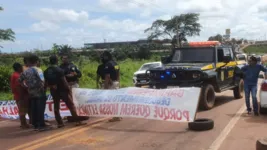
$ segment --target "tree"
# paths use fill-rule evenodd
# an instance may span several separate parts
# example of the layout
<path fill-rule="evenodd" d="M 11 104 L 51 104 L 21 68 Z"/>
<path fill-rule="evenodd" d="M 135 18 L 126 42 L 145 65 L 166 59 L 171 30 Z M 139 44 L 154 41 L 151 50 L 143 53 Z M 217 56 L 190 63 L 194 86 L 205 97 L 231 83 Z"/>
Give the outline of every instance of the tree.
<path fill-rule="evenodd" d="M 58 51 L 59 55 L 63 55 L 62 54 L 66 55 L 71 56 L 71 53 L 72 47 L 68 45 L 59 45 L 61 46 L 57 46 Z"/>
<path fill-rule="evenodd" d="M 14 41 L 15 39 L 15 34 L 13 30 L 9 28 L 7 29 L 0 29 L 0 42 L 3 41 Z M 0 5 L 0 11 L 4 10 L 3 9 Z M 1 44 L 0 47 L 2 47 Z"/>
<path fill-rule="evenodd" d="M 209 37 L 208 40 L 209 41 L 216 41 L 223 42 L 223 36 L 221 34 L 217 34 L 217 35 Z"/>
<path fill-rule="evenodd" d="M 182 15 L 172 17 L 170 20 L 157 20 L 152 23 L 151 27 L 146 29 L 144 32 L 147 33 L 149 32 L 148 40 L 155 39 L 161 37 L 166 38 L 167 35 L 172 41 L 173 46 L 181 46 L 182 41 L 187 41 L 185 36 L 193 36 L 197 35 L 199 36 L 201 26 L 199 22 L 198 24 L 199 18 L 199 14 L 193 13 L 188 13 L 186 14 L 180 14 Z M 176 41 L 176 42 L 173 41 L 177 40 Z"/>
<path fill-rule="evenodd" d="M 231 41 L 232 44 L 237 44 L 237 40 L 234 38 L 232 38 Z"/>
<path fill-rule="evenodd" d="M 54 42 L 52 49 L 52 53 L 56 55 L 58 55 L 59 51 L 59 45 L 58 45 L 55 43 Z"/>

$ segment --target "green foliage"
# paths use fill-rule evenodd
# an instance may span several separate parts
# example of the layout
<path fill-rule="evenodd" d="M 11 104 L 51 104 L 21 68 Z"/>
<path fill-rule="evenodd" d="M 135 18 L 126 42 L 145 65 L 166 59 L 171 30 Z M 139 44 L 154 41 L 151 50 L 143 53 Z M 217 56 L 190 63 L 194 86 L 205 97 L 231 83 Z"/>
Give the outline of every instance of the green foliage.
<path fill-rule="evenodd" d="M 8 100 L 12 100 L 13 98 L 13 96 L 11 92 L 0 92 L 0 101 L 1 101 L 5 100 L 3 101 Z"/>
<path fill-rule="evenodd" d="M 175 44 L 177 44 L 176 40 L 178 39 L 179 47 L 183 41 L 187 42 L 186 37 L 186 36 L 190 36 L 199 35 L 201 26 L 199 22 L 198 24 L 199 18 L 199 14 L 195 13 L 188 13 L 186 14 L 182 14 L 178 16 L 175 16 L 169 20 L 157 20 L 152 23 L 151 27 L 146 29 L 144 32 L 146 33 L 148 32 L 149 34 L 148 39 L 154 39 L 167 36 L 172 39 L 172 43 L 175 47 Z M 178 37 L 175 36 L 178 34 Z"/>
<path fill-rule="evenodd" d="M 251 45 L 247 47 L 243 50 L 245 53 L 252 54 L 253 53 L 258 54 L 262 54 L 267 53 L 267 45 Z"/>
<path fill-rule="evenodd" d="M 96 73 L 97 67 L 99 64 L 98 62 L 89 60 L 87 56 L 79 56 L 81 57 L 76 57 L 74 62 L 73 63 L 78 66 L 82 73 L 82 77 L 80 80 L 80 86 L 83 88 L 96 88 Z M 149 54 L 151 59 L 142 59 L 138 60 L 126 59 L 122 61 L 118 61 L 119 66 L 120 64 L 121 72 L 121 87 L 126 87 L 133 86 L 132 78 L 135 71 L 136 71 L 140 68 L 142 64 L 153 61 L 159 61 L 161 56 L 157 55 L 153 55 Z M 0 65 L 0 92 L 4 92 L 5 94 L 0 93 L 3 96 L 0 96 L 0 100 L 6 98 L 10 99 L 12 96 L 10 92 L 9 93 L 10 89 L 9 80 L 12 73 L 13 72 L 12 67 L 13 62 L 9 65 Z M 40 68 L 44 71 L 47 67 L 46 62 L 47 64 L 48 58 L 46 57 L 40 59 L 42 60 L 41 64 L 42 64 Z M 22 63 L 22 58 L 16 58 L 15 60 L 18 62 Z"/>
<path fill-rule="evenodd" d="M 1 65 L 0 68 L 0 91 L 10 91 L 10 77 L 12 72 L 12 68 L 5 66 Z"/>
<path fill-rule="evenodd" d="M 3 41 L 14 41 L 15 39 L 15 34 L 13 30 L 9 28 L 7 29 L 0 29 L 0 42 Z M 0 7 L 0 11 L 4 10 L 2 9 L 4 8 Z"/>

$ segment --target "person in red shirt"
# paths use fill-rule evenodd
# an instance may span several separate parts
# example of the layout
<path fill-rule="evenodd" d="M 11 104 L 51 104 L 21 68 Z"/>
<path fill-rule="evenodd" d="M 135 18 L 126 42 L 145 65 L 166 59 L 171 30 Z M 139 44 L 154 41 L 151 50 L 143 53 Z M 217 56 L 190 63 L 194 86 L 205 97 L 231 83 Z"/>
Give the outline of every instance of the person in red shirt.
<path fill-rule="evenodd" d="M 21 128 L 29 128 L 29 125 L 27 124 L 25 114 L 26 116 L 26 107 L 25 107 L 28 102 L 25 102 L 25 101 L 21 99 L 21 88 L 22 88 L 18 80 L 20 76 L 20 75 L 23 71 L 23 68 L 21 64 L 16 62 L 16 63 L 13 64 L 13 67 L 14 71 L 12 75 L 11 76 L 10 80 L 10 84 L 13 95 L 13 97 L 16 102 L 17 106 L 19 110 L 19 115 L 21 124 Z"/>

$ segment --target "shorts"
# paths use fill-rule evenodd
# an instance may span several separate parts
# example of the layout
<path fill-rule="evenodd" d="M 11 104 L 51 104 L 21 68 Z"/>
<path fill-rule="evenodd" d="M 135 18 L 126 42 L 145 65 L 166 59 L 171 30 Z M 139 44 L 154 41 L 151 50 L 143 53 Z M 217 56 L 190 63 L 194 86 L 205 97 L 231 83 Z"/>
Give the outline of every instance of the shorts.
<path fill-rule="evenodd" d="M 17 100 L 16 103 L 19 110 L 19 114 L 20 116 L 28 114 L 29 108 L 29 100 L 28 99 L 25 99 L 21 100 Z"/>
<path fill-rule="evenodd" d="M 73 88 L 79 88 L 79 84 L 77 83 L 69 83 L 69 87 L 72 89 Z"/>

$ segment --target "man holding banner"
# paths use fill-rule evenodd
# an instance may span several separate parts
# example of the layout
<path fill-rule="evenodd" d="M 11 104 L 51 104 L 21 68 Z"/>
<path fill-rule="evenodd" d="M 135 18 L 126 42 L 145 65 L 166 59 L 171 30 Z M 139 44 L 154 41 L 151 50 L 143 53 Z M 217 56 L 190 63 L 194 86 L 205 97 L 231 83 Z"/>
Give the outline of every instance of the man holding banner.
<path fill-rule="evenodd" d="M 77 121 L 77 125 L 79 125 L 83 124 L 79 121 L 78 120 L 79 119 L 72 99 L 72 94 L 71 87 L 69 87 L 69 85 L 65 77 L 64 72 L 62 69 L 57 66 L 58 62 L 58 60 L 57 56 L 52 56 L 48 59 L 50 60 L 50 65 L 44 72 L 44 76 L 46 83 L 46 85 L 50 88 L 50 92 L 53 98 L 54 106 L 54 112 L 56 120 L 58 124 L 58 128 L 64 127 L 64 124 L 61 117 L 60 112 L 60 100 L 63 100 L 66 104 L 69 109 L 71 114 Z"/>
<path fill-rule="evenodd" d="M 104 89 L 119 89 L 120 81 L 120 69 L 118 64 L 112 59 L 112 54 L 107 51 L 106 51 L 102 54 L 101 59 L 104 65 L 103 73 L 104 77 L 104 85 L 103 83 Z M 110 120 L 108 121 L 112 122 L 115 121 L 119 121 L 123 118 L 119 117 L 114 117 Z"/>

